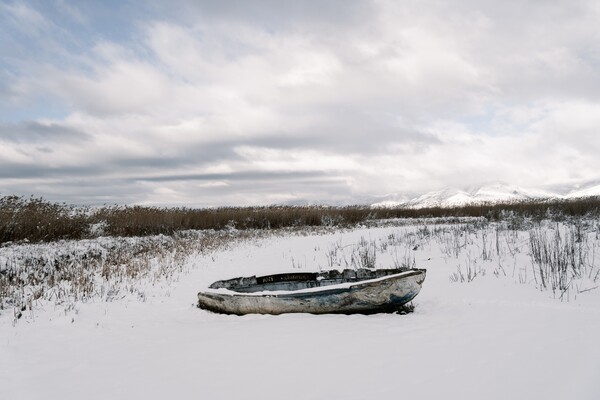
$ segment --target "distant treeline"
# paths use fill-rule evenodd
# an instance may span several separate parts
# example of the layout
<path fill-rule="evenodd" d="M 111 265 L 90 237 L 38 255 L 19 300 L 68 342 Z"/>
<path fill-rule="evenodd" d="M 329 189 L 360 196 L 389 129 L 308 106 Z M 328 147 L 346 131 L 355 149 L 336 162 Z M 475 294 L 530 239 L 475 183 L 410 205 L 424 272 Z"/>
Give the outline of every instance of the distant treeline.
<path fill-rule="evenodd" d="M 87 238 L 99 236 L 142 236 L 160 234 L 169 235 L 182 230 L 265 229 L 311 226 L 349 226 L 378 219 L 447 217 L 484 217 L 490 220 L 500 220 L 508 218 L 555 219 L 582 216 L 600 217 L 600 197 L 594 197 L 571 200 L 529 201 L 499 204 L 472 205 L 450 208 L 433 207 L 416 209 L 400 207 L 390 208 L 373 208 L 362 205 L 341 207 L 317 206 L 228 207 L 209 209 L 144 207 L 140 206 L 106 206 L 99 208 L 87 208 L 49 202 L 41 198 L 27 198 L 15 196 L 0 197 L 0 243 L 22 241 L 26 240 L 32 242 Z"/>

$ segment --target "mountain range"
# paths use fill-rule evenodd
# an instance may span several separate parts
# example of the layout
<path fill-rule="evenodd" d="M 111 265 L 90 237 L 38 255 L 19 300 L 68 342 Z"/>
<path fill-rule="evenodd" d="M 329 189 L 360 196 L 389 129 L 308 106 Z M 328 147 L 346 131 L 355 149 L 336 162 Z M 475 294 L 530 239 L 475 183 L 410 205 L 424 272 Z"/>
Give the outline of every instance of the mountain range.
<path fill-rule="evenodd" d="M 510 202 L 527 200 L 572 199 L 596 196 L 600 196 L 600 182 L 595 181 L 583 184 L 558 186 L 543 188 L 526 188 L 499 182 L 463 189 L 448 187 L 413 197 L 399 194 L 392 194 L 375 198 L 368 202 L 374 208 L 395 207 L 400 206 L 414 208 L 441 207 L 454 207 L 472 204 Z"/>

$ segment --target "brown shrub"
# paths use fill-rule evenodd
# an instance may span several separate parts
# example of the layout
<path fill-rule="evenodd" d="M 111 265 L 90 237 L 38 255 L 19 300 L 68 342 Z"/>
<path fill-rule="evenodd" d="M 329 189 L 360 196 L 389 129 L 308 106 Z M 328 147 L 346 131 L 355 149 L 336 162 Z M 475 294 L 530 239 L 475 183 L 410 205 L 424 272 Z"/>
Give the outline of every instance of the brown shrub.
<path fill-rule="evenodd" d="M 316 226 L 349 226 L 376 219 L 415 218 L 483 217 L 492 220 L 528 218 L 538 220 L 549 218 L 558 219 L 588 215 L 600 216 L 600 196 L 573 200 L 527 201 L 508 203 L 492 203 L 449 208 L 436 207 L 416 209 L 404 207 L 373 209 L 365 205 L 341 207 L 316 206 L 223 207 L 214 209 L 168 208 L 133 206 L 107 206 L 96 209 L 84 208 L 63 204 L 51 203 L 40 198 L 26 198 L 14 196 L 0 197 L 0 243 L 27 240 L 33 242 L 85 238 L 99 235 L 122 236 L 143 236 L 161 234 L 168 235 L 185 230 L 262 229 L 275 229 L 289 227 Z M 93 232 L 92 226 L 102 226 L 101 232 Z"/>

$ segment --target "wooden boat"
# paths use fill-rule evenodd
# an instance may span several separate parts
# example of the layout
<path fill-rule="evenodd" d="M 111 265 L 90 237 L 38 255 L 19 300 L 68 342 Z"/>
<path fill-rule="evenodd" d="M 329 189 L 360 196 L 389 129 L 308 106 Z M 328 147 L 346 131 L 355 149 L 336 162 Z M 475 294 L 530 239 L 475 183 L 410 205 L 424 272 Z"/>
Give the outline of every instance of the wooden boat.
<path fill-rule="evenodd" d="M 357 313 L 393 312 L 398 310 L 406 303 L 412 300 L 419 292 L 426 275 L 426 269 L 381 269 L 377 270 L 357 269 L 348 269 L 341 271 L 336 270 L 318 273 L 289 273 L 256 277 L 243 277 L 214 282 L 208 290 L 198 293 L 198 307 L 215 312 L 235 315 L 254 314 L 311 313 L 315 314 L 334 313 L 350 314 Z"/>

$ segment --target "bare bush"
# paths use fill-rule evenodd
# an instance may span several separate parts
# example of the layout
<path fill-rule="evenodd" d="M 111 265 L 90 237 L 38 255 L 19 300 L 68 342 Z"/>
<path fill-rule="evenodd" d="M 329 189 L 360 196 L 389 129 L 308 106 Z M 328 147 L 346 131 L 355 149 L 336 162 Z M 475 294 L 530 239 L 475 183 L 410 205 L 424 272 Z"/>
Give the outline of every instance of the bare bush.
<path fill-rule="evenodd" d="M 449 278 L 451 282 L 468 283 L 473 281 L 476 277 L 485 275 L 485 271 L 477 261 L 478 260 L 473 260 L 469 254 L 465 264 L 465 270 L 463 271 L 460 264 L 457 267 L 457 271 L 452 273 Z"/>
<path fill-rule="evenodd" d="M 581 221 L 564 227 L 558 225 L 550 233 L 539 228 L 530 231 L 530 253 L 534 267 L 534 277 L 542 289 L 550 289 L 555 295 L 559 295 L 561 299 L 568 293 L 572 286 L 573 280 L 582 278 L 586 274 L 596 282 L 598 273 L 592 278 L 593 271 L 597 270 L 593 258 L 590 262 L 590 247 L 588 243 L 587 236 L 582 230 Z M 595 242 L 591 249 L 595 255 Z"/>
<path fill-rule="evenodd" d="M 168 282 L 178 276 L 186 266 L 186 261 L 190 255 L 203 253 L 227 246 L 233 242 L 258 237 L 260 232 L 233 235 L 228 232 L 187 232 L 169 237 L 161 235 L 143 238 L 109 238 L 92 240 L 59 242 L 49 245 L 23 245 L 12 248 L 5 248 L 0 263 L 0 310 L 13 309 L 17 320 L 25 310 L 33 310 L 37 301 L 44 300 L 63 306 L 67 311 L 74 304 L 94 299 L 110 301 L 129 295 L 145 300 L 145 285 L 153 285 L 162 281 Z"/>

